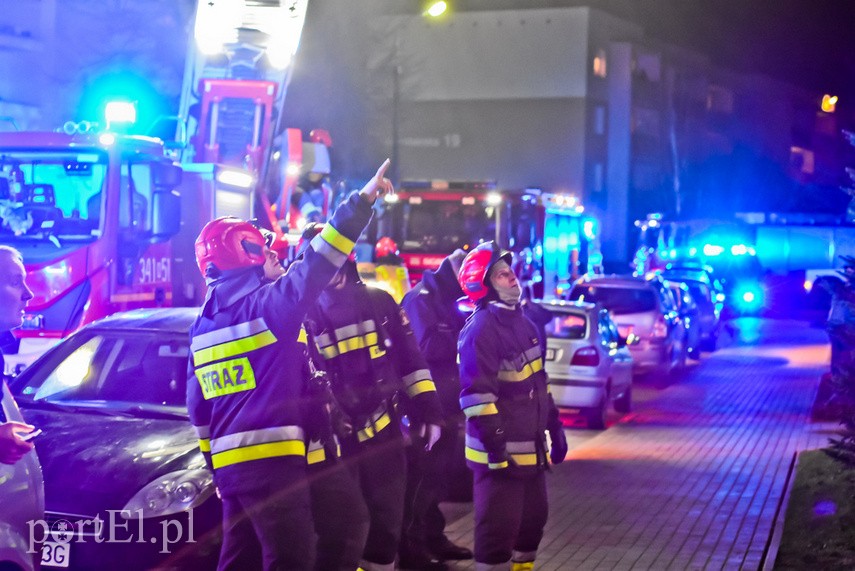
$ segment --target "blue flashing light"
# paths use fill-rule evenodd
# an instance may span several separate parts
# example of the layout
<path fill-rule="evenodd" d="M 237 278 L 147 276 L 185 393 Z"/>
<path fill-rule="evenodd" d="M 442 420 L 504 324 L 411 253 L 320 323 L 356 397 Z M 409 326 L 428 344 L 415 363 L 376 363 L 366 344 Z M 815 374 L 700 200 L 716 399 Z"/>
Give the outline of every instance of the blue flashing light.
<path fill-rule="evenodd" d="M 724 248 L 721 246 L 713 244 L 705 244 L 703 247 L 703 254 L 706 256 L 719 256 L 724 252 Z"/>
<path fill-rule="evenodd" d="M 753 313 L 758 311 L 763 307 L 765 294 L 763 289 L 758 283 L 744 283 L 738 285 L 734 292 L 734 300 L 737 310 L 744 313 Z"/>
<path fill-rule="evenodd" d="M 106 124 L 108 129 L 112 126 L 116 124 L 133 125 L 136 121 L 136 106 L 134 102 L 120 101 L 108 101 L 105 107 L 105 114 Z"/>

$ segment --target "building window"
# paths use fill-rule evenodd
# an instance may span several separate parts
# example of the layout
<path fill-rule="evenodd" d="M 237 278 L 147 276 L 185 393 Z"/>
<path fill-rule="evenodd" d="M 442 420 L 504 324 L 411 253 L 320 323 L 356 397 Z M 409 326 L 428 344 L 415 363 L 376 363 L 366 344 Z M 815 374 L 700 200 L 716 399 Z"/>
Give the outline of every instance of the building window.
<path fill-rule="evenodd" d="M 815 169 L 814 151 L 795 146 L 791 147 L 790 160 L 790 165 L 797 171 L 806 174 L 813 174 Z"/>
<path fill-rule="evenodd" d="M 607 77 L 607 63 L 606 52 L 602 49 L 598 49 L 593 61 L 593 72 L 595 76 L 603 78 Z"/>
<path fill-rule="evenodd" d="M 597 105 L 594 109 L 594 131 L 596 135 L 604 135 L 605 131 L 606 113 L 605 106 Z"/>
<path fill-rule="evenodd" d="M 593 165 L 593 180 L 592 191 L 598 193 L 603 191 L 604 187 L 604 168 L 603 164 L 598 162 Z"/>

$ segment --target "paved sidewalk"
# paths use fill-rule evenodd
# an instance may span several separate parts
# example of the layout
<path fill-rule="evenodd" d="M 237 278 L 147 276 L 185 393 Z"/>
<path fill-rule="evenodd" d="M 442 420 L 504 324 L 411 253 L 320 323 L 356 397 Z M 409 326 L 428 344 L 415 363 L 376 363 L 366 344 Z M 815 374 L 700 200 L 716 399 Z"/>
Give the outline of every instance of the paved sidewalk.
<path fill-rule="evenodd" d="M 729 347 L 707 355 L 678 378 L 663 384 L 650 379 L 634 385 L 634 412 L 619 418 L 607 431 L 568 430 L 571 449 L 568 460 L 548 476 L 551 511 L 536 570 L 725 569 L 759 569 L 795 451 L 825 446 L 833 425 L 810 424 L 809 413 L 821 373 L 827 369 L 829 350 L 824 332 L 799 322 L 744 319 L 738 321 L 738 339 Z M 446 506 L 453 520 L 446 531 L 453 540 L 471 547 L 473 523 L 470 506 L 461 503 Z M 452 569 L 473 569 L 473 562 L 459 562 Z"/>

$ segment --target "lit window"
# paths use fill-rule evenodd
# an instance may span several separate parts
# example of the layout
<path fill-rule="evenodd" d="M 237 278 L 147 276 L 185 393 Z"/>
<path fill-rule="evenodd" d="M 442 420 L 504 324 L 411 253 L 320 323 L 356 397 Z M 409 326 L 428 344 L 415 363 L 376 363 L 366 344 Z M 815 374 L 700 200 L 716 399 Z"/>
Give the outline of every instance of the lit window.
<path fill-rule="evenodd" d="M 595 76 L 603 78 L 607 77 L 607 62 L 606 53 L 604 49 L 599 49 L 593 61 L 593 72 Z"/>
<path fill-rule="evenodd" d="M 810 174 L 814 173 L 815 164 L 814 157 L 814 151 L 795 146 L 791 147 L 790 163 L 793 168 L 801 173 Z"/>

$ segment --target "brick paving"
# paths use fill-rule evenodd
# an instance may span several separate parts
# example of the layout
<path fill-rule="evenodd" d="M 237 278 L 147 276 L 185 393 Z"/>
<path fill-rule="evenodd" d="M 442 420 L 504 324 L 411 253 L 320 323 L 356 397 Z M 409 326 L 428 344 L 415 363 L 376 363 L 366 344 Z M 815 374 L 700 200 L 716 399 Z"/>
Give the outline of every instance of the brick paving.
<path fill-rule="evenodd" d="M 655 570 L 759 569 L 795 452 L 824 446 L 834 425 L 810 423 L 809 414 L 820 376 L 827 368 L 829 350 L 824 332 L 793 321 L 742 319 L 736 322 L 736 334 L 728 346 L 691 364 L 685 372 L 668 382 L 644 379 L 634 384 L 634 412 L 614 419 L 608 430 L 567 429 L 571 448 L 567 461 L 554 469 L 548 477 L 551 510 L 536 568 L 540 571 L 567 570 Z M 443 505 L 449 517 L 448 535 L 455 541 L 471 547 L 473 523 L 470 504 Z M 454 570 L 473 569 L 472 561 L 452 564 Z"/>

